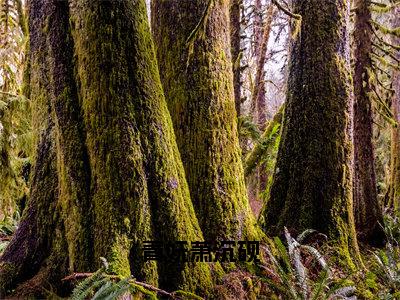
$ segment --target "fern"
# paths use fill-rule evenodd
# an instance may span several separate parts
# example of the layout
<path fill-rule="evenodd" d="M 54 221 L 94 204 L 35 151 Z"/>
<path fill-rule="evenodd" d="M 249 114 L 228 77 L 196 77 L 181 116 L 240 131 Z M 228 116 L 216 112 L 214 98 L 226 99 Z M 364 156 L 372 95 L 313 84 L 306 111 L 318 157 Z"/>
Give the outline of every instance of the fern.
<path fill-rule="evenodd" d="M 113 284 L 113 282 L 109 281 L 107 281 L 107 282 L 99 288 L 92 298 L 94 300 L 94 299 L 98 300 L 100 299 L 104 299 L 108 297 L 115 292 L 118 291 L 119 285 L 117 284 Z"/>
<path fill-rule="evenodd" d="M 16 211 L 12 217 L 5 216 L 3 220 L 1 221 L 0 222 L 0 255 L 3 253 L 9 243 L 9 241 L 12 235 L 16 230 L 17 229 L 17 225 L 20 219 L 19 213 L 17 212 Z"/>
<path fill-rule="evenodd" d="M 102 286 L 108 282 L 108 279 L 104 277 L 104 272 L 105 268 L 102 268 L 97 271 L 91 276 L 82 281 L 79 285 L 75 287 L 71 296 L 71 300 L 84 300 L 96 289 Z"/>
<path fill-rule="evenodd" d="M 384 225 L 383 227 L 386 234 L 387 239 L 386 248 L 378 251 L 372 252 L 372 256 L 375 262 L 375 271 L 378 276 L 385 286 L 389 287 L 390 291 L 389 290 L 389 295 L 394 291 L 400 291 L 400 252 L 399 243 L 400 227 L 399 218 L 397 214 L 393 215 L 386 213 L 384 219 Z"/>
<path fill-rule="evenodd" d="M 186 299 L 201 300 L 202 298 L 189 292 L 183 291 L 178 291 L 171 293 L 164 291 L 143 283 L 137 282 L 133 277 L 121 278 L 119 276 L 107 274 L 108 262 L 103 258 L 101 258 L 103 265 L 103 267 L 85 279 L 78 285 L 74 289 L 71 296 L 71 300 L 82 300 L 86 299 L 101 300 L 106 300 L 121 299 L 127 296 L 135 298 L 135 297 L 141 295 L 146 299 L 157 300 L 157 293 L 159 293 L 170 298 L 179 299 Z"/>
<path fill-rule="evenodd" d="M 238 119 L 238 128 L 239 136 L 242 140 L 244 138 L 249 139 L 253 142 L 258 141 L 260 138 L 261 134 L 258 128 L 258 127 L 253 121 L 251 116 L 240 116 Z"/>
<path fill-rule="evenodd" d="M 17 202 L 28 194 L 28 189 L 26 183 L 23 178 L 21 170 L 29 160 L 31 152 L 31 134 L 29 101 L 22 94 L 22 88 L 23 68 L 25 57 L 24 52 L 27 34 L 27 26 L 25 13 L 22 0 L 0 0 L 0 208 L 3 215 L 11 215 L 17 208 Z"/>
<path fill-rule="evenodd" d="M 285 247 L 282 241 L 277 237 L 274 238 L 274 245 L 277 250 L 277 256 L 273 255 L 269 249 L 265 249 L 275 269 L 279 281 L 266 278 L 261 279 L 280 294 L 285 296 L 285 299 L 307 300 L 310 299 L 314 300 L 321 299 L 333 300 L 334 299 L 354 299 L 355 288 L 352 286 L 343 286 L 346 281 L 343 280 L 331 286 L 332 281 L 330 268 L 323 257 L 316 248 L 309 245 L 301 244 L 298 240 L 303 240 L 310 234 L 316 233 L 314 230 L 308 230 L 299 235 L 298 239 L 293 238 L 285 227 L 285 236 L 287 247 Z M 315 281 L 308 276 L 310 272 L 304 264 L 302 260 L 303 254 L 308 254 L 316 262 L 320 265 L 322 269 Z"/>

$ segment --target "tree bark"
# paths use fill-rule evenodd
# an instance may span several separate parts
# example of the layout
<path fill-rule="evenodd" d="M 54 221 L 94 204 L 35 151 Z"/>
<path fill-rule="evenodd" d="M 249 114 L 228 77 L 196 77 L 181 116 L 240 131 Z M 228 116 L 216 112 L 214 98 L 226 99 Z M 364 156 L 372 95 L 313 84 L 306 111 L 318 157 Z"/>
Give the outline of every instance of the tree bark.
<path fill-rule="evenodd" d="M 255 79 L 254 90 L 252 94 L 252 100 L 255 104 L 256 110 L 256 115 L 255 119 L 261 131 L 264 131 L 266 126 L 266 111 L 267 107 L 266 102 L 265 75 L 264 69 L 266 61 L 268 43 L 272 27 L 272 23 L 276 15 L 277 10 L 274 4 L 270 4 L 266 13 L 266 17 L 265 24 L 262 30 L 262 37 L 260 41 L 260 44 L 257 48 L 257 63 L 256 74 Z"/>
<path fill-rule="evenodd" d="M 183 1 L 174 0 L 166 1 L 154 0 L 152 8 L 152 18 L 161 78 L 169 108 L 173 121 L 178 144 L 184 165 L 195 210 L 205 237 L 210 240 L 221 239 L 239 239 L 255 237 L 254 217 L 251 212 L 246 194 L 241 156 L 237 132 L 237 125 L 233 89 L 233 82 L 230 45 L 229 0 L 205 0 Z M 187 43 L 188 37 L 195 37 L 189 43 L 189 48 Z M 194 28 L 200 28 L 195 34 Z"/>
<path fill-rule="evenodd" d="M 111 272 L 125 276 L 132 274 L 136 278 L 169 290 L 184 289 L 205 295 L 211 285 L 210 270 L 204 265 L 174 264 L 170 262 L 145 262 L 141 251 L 142 243 L 147 240 L 172 241 L 197 241 L 203 238 L 191 201 L 170 118 L 162 90 L 144 1 L 120 1 L 88 0 L 52 1 L 30 0 L 29 6 L 30 52 L 30 88 L 34 112 L 34 129 L 37 145 L 30 200 L 22 218 L 21 224 L 0 260 L 0 296 L 17 287 L 21 294 L 41 294 L 43 288 L 61 291 L 61 278 L 73 272 L 92 271 L 99 267 L 99 257 L 105 257 L 109 263 Z"/>
<path fill-rule="evenodd" d="M 382 245 L 384 238 L 384 233 L 381 225 L 383 221 L 382 210 L 377 197 L 377 193 L 373 139 L 373 117 L 372 104 L 369 95 L 371 91 L 370 81 L 368 70 L 372 68 L 372 61 L 370 57 L 372 50 L 372 38 L 373 32 L 370 24 L 371 18 L 370 4 L 366 1 L 362 0 L 356 0 L 354 40 L 355 44 L 354 95 L 354 163 L 354 179 L 353 188 L 354 210 L 356 229 L 359 240 L 376 245 Z"/>
<path fill-rule="evenodd" d="M 322 6 L 319 0 L 295 0 L 293 4 L 293 12 L 302 15 L 302 21 L 300 34 L 293 43 L 289 66 L 287 99 L 281 139 L 270 195 L 262 220 L 265 230 L 272 235 L 281 234 L 285 225 L 290 231 L 299 232 L 311 228 L 328 235 L 339 247 L 341 256 L 352 265 L 352 256 L 358 262 L 359 256 L 355 231 L 352 200 L 352 153 L 351 140 L 352 136 L 351 111 L 351 97 L 352 93 L 349 68 L 350 62 L 348 28 L 350 6 L 347 0 L 326 0 Z"/>
<path fill-rule="evenodd" d="M 389 191 L 388 195 L 389 197 L 388 206 L 396 211 L 400 210 L 400 125 L 396 126 L 398 127 L 393 127 L 391 131 L 391 173 L 389 187 Z M 394 93 L 392 100 L 392 107 L 393 115 L 397 123 L 400 124 L 400 71 L 395 69 L 393 70 L 392 81 L 393 85 Z M 391 25 L 392 28 L 396 28 L 400 27 L 400 7 L 397 6 L 393 11 Z M 392 34 L 392 39 L 391 44 L 399 46 L 400 44 L 400 38 Z M 396 56 L 400 60 L 400 53 L 398 50 Z"/>
<path fill-rule="evenodd" d="M 260 43 L 257 47 L 257 62 L 254 89 L 252 95 L 252 103 L 255 103 L 255 121 L 261 131 L 264 132 L 266 125 L 267 118 L 266 115 L 267 105 L 265 81 L 265 66 L 269 39 L 272 28 L 272 24 L 277 12 L 276 5 L 270 4 L 266 13 L 266 17 L 264 26 L 262 26 L 262 37 Z M 262 165 L 258 168 L 256 176 L 258 182 L 257 186 L 258 192 L 258 198 L 266 190 L 267 186 L 268 175 L 266 172 L 266 165 Z M 258 199 L 262 202 L 263 199 Z"/>
<path fill-rule="evenodd" d="M 241 58 L 241 18 L 240 7 L 243 0 L 231 0 L 230 7 L 230 21 L 231 47 L 232 67 L 233 73 L 234 91 L 235 105 L 237 117 L 239 117 L 241 113 Z"/>
<path fill-rule="evenodd" d="M 257 62 L 256 67 L 256 72 L 257 74 L 259 64 L 258 63 L 261 51 L 261 46 L 263 42 L 263 37 L 264 33 L 262 13 L 262 4 L 261 0 L 255 0 L 253 8 L 254 9 L 253 32 L 253 56 Z M 257 96 L 259 93 L 261 96 L 265 96 L 265 85 L 260 85 L 255 82 L 254 87 L 252 93 L 252 98 L 250 104 L 250 113 L 254 121 L 257 125 L 257 118 L 258 114 L 257 107 Z M 258 91 L 256 96 L 254 91 Z"/>

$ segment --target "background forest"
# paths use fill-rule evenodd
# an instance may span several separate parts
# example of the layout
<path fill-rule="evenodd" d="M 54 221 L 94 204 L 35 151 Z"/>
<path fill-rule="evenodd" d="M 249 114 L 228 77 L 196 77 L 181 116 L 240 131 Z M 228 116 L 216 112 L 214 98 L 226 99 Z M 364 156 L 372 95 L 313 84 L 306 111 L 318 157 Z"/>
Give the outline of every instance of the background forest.
<path fill-rule="evenodd" d="M 400 1 L 396 0 L 109 0 L 0 0 L 0 298 L 151 299 L 400 299 Z M 235 241 L 260 241 L 259 262 L 179 262 L 144 260 L 144 241 Z"/>

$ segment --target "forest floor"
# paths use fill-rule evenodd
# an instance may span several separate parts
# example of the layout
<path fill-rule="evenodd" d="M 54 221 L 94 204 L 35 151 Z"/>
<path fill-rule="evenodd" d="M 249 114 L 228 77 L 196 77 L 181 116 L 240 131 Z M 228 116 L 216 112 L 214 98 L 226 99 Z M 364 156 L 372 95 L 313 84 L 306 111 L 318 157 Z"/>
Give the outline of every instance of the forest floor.
<path fill-rule="evenodd" d="M 326 237 L 312 230 L 308 230 L 294 238 L 288 232 L 281 238 L 276 237 L 267 244 L 261 242 L 260 247 L 261 262 L 255 265 L 235 266 L 231 264 L 224 265 L 225 275 L 217 281 L 214 289 L 211 293 L 213 299 L 291 299 L 295 300 L 316 299 L 400 299 L 400 217 L 386 213 L 384 226 L 387 237 L 387 242 L 384 248 L 372 248 L 366 245 L 361 246 L 364 266 L 356 268 L 349 266 L 338 258 L 337 250 L 326 242 Z M 127 293 L 136 294 L 142 294 L 151 299 L 203 299 L 200 297 L 183 291 L 167 292 L 143 283 L 137 282 L 133 279 L 126 279 L 108 274 L 104 269 L 94 273 L 84 273 L 78 278 L 74 278 L 72 283 L 76 286 L 73 292 L 73 299 L 109 299 L 117 299 Z M 0 255 L 8 243 L 17 226 L 17 220 L 9 218 L 0 223 Z M 53 298 L 57 295 L 48 295 Z"/>

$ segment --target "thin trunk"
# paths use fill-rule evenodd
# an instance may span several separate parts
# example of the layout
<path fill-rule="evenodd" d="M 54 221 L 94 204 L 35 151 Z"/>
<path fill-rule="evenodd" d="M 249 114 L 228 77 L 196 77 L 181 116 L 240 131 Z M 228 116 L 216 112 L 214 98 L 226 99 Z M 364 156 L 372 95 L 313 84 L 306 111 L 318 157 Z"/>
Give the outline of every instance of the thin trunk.
<path fill-rule="evenodd" d="M 281 139 L 270 197 L 264 210 L 263 221 L 266 231 L 272 235 L 281 234 L 285 225 L 290 231 L 299 232 L 311 228 L 326 234 L 338 244 L 341 257 L 351 265 L 353 260 L 360 261 L 355 231 L 352 201 L 352 172 L 351 165 L 352 157 L 351 136 L 351 92 L 349 67 L 350 63 L 350 51 L 348 27 L 350 9 L 349 2 L 345 0 L 326 1 L 323 6 L 319 0 L 294 0 L 293 5 L 293 12 L 302 15 L 301 32 L 293 43 L 289 67 L 287 99 Z"/>
<path fill-rule="evenodd" d="M 126 276 L 132 274 L 136 278 L 171 290 L 182 289 L 205 294 L 212 284 L 208 267 L 200 264 L 195 265 L 173 264 L 169 262 L 145 262 L 141 251 L 142 243 L 147 240 L 157 240 L 166 242 L 182 240 L 193 241 L 202 240 L 202 234 L 194 212 L 173 132 L 172 124 L 163 95 L 147 18 L 145 2 L 91 0 L 51 1 L 31 0 L 29 4 L 30 54 L 30 88 L 34 109 L 34 130 L 38 144 L 33 175 L 31 198 L 18 229 L 1 259 L 0 278 L 0 296 L 17 286 L 18 294 L 39 294 L 50 285 L 60 292 L 60 278 L 72 272 L 92 271 L 100 266 L 99 257 L 106 257 L 113 273 Z"/>
<path fill-rule="evenodd" d="M 265 76 L 265 66 L 267 55 L 268 43 L 272 27 L 272 23 L 276 15 L 277 11 L 275 5 L 271 4 L 267 10 L 265 23 L 262 32 L 263 32 L 261 42 L 258 49 L 257 56 L 257 63 L 255 80 L 254 89 L 252 95 L 252 102 L 254 102 L 256 107 L 256 121 L 261 131 L 265 131 L 266 121 L 266 101 Z"/>
<path fill-rule="evenodd" d="M 253 53 L 252 53 L 257 62 L 260 55 L 260 50 L 262 42 L 263 34 L 263 27 L 262 8 L 262 4 L 261 0 L 255 0 L 254 5 L 254 10 L 253 33 L 253 43 L 252 45 Z M 250 113 L 253 118 L 254 121 L 257 122 L 257 105 L 256 98 L 253 97 L 251 102 L 250 103 Z M 253 94 L 254 96 L 254 91 L 256 88 L 256 84 L 254 84 Z"/>
<path fill-rule="evenodd" d="M 378 202 L 375 169 L 375 164 L 373 142 L 373 115 L 371 99 L 369 96 L 371 89 L 368 69 L 372 69 L 372 61 L 370 57 L 372 50 L 372 34 L 370 5 L 368 1 L 360 0 L 355 0 L 355 8 L 356 6 L 354 35 L 355 49 L 354 94 L 354 173 L 353 193 L 356 230 L 360 240 L 378 245 L 382 244 L 384 237 L 384 233 L 381 227 L 383 219 L 381 206 Z"/>
<path fill-rule="evenodd" d="M 243 0 L 231 0 L 230 9 L 230 21 L 231 43 L 231 47 L 232 67 L 233 71 L 234 93 L 236 113 L 239 118 L 241 111 L 241 63 L 241 29 L 240 31 L 241 24 L 241 18 L 240 7 Z"/>
<path fill-rule="evenodd" d="M 206 240 L 255 238 L 254 218 L 251 212 L 246 194 L 240 150 L 237 133 L 237 125 L 233 89 L 233 82 L 230 46 L 229 17 L 229 0 L 212 1 L 213 5 L 206 11 L 209 0 L 180 1 L 176 0 L 167 1 L 155 0 L 153 4 L 153 27 L 157 48 L 157 54 L 160 65 L 160 73 L 186 173 L 192 198 L 200 224 Z M 205 20 L 193 41 L 193 51 L 189 51 L 186 41 L 198 24 L 199 20 Z"/>
<path fill-rule="evenodd" d="M 254 58 L 259 56 L 260 46 L 262 42 L 263 30 L 262 6 L 262 1 L 260 0 L 255 0 L 254 5 L 254 18 L 253 33 L 254 37 L 253 48 L 253 54 Z"/>

